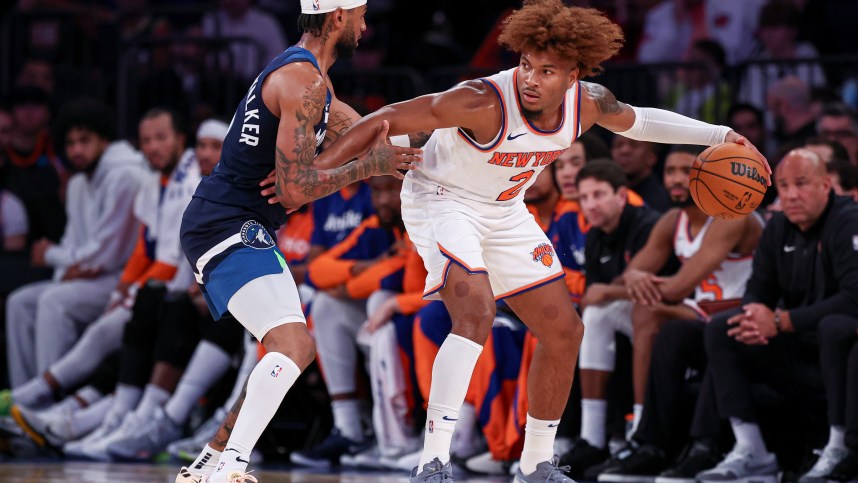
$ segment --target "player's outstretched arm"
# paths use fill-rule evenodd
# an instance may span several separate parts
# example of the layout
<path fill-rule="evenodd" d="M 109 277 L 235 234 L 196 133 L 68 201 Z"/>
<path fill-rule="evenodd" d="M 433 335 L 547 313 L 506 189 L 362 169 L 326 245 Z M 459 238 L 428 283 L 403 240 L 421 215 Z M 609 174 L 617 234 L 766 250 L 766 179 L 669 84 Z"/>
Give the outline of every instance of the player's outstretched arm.
<path fill-rule="evenodd" d="M 692 144 L 709 146 L 726 142 L 733 142 L 745 145 L 754 150 L 766 166 L 767 171 L 771 174 L 771 169 L 765 157 L 745 138 L 726 126 L 716 126 L 669 111 L 660 109 L 635 107 L 618 101 L 612 92 L 604 86 L 594 83 L 581 81 L 583 94 L 582 101 L 582 125 L 586 130 L 596 124 L 621 135 L 636 140 L 672 144 Z"/>
<path fill-rule="evenodd" d="M 374 123 L 363 138 L 355 136 L 347 142 L 340 143 L 340 149 L 334 152 L 325 151 L 324 157 L 333 159 L 322 160 L 324 165 L 338 166 L 330 169 L 318 169 L 314 163 L 316 148 L 316 137 L 314 127 L 324 116 L 327 87 L 321 75 L 307 69 L 292 69 L 287 73 L 285 68 L 269 77 L 269 83 L 263 87 L 263 96 L 267 105 L 275 104 L 280 118 L 275 153 L 276 180 L 275 191 L 281 204 L 290 210 L 334 192 L 351 183 L 374 175 L 391 174 L 400 175 L 397 169 L 413 169 L 413 163 L 419 161 L 419 150 L 387 145 L 387 123 L 382 121 Z"/>
<path fill-rule="evenodd" d="M 499 98 L 480 81 L 467 81 L 443 92 L 425 95 L 410 100 L 388 105 L 363 118 L 352 126 L 347 135 L 343 136 L 332 147 L 339 150 L 341 141 L 351 140 L 352 136 L 362 139 L 366 137 L 382 119 L 390 123 L 390 135 L 401 135 L 408 134 L 413 146 L 426 141 L 433 130 L 450 127 L 461 127 L 470 131 L 478 139 L 490 139 L 497 135 L 501 120 L 501 108 Z"/>

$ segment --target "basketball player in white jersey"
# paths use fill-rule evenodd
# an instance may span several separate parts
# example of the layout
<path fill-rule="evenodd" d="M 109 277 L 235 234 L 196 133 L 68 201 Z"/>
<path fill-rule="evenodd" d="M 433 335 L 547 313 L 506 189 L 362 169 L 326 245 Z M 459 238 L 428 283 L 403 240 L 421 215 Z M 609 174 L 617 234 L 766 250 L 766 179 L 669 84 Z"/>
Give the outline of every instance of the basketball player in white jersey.
<path fill-rule="evenodd" d="M 428 270 L 425 297 L 443 299 L 453 319 L 453 328 L 436 357 L 429 400 L 424 452 L 409 481 L 454 482 L 449 461 L 450 442 L 475 363 L 491 328 L 495 312 L 495 299 L 503 298 L 539 339 L 529 376 L 528 395 L 530 404 L 524 447 L 516 482 L 570 481 L 557 466 L 552 449 L 557 426 L 570 391 L 583 329 L 563 280 L 563 272 L 547 238 L 526 209 L 521 197 L 538 174 L 572 143 L 579 134 L 596 124 L 631 138 L 654 142 L 711 145 L 727 141 L 750 143 L 727 127 L 707 124 L 662 110 L 632 107 L 618 101 L 605 87 L 582 81 L 619 50 L 622 40 L 621 29 L 596 10 L 564 6 L 561 0 L 530 0 L 506 20 L 499 41 L 521 55 L 519 66 L 487 78 L 467 81 L 449 90 L 388 106 L 359 122 L 341 139 L 357 136 L 368 140 L 379 120 L 389 120 L 391 135 L 435 130 L 424 149 L 424 164 L 407 175 L 402 192 L 403 220 Z"/>
<path fill-rule="evenodd" d="M 695 146 L 675 146 L 665 160 L 664 183 L 674 207 L 664 214 L 653 228 L 646 245 L 632 259 L 623 277 L 630 300 L 635 303 L 632 310 L 634 361 L 635 428 L 639 421 L 645 394 L 650 358 L 655 337 L 662 324 L 669 320 L 707 320 L 710 313 L 738 301 L 744 293 L 746 283 L 751 273 L 752 255 L 762 232 L 762 220 L 757 214 L 732 220 L 717 220 L 707 215 L 694 204 L 689 192 L 689 174 L 692 163 L 702 150 Z M 672 253 L 682 262 L 681 270 L 669 277 L 659 277 L 655 275 L 667 261 Z"/>

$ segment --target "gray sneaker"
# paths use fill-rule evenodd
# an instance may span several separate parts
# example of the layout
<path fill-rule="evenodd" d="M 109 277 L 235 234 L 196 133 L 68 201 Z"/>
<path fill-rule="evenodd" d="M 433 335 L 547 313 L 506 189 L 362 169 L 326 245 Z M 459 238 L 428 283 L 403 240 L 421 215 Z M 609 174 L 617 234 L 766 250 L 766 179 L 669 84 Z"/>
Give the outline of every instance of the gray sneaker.
<path fill-rule="evenodd" d="M 696 480 L 702 483 L 777 483 L 779 470 L 778 462 L 774 454 L 769 453 L 761 457 L 755 457 L 745 448 L 734 447 L 732 451 L 716 466 L 697 475 Z"/>
<path fill-rule="evenodd" d="M 158 454 L 166 449 L 167 445 L 179 439 L 182 434 L 182 428 L 168 418 L 162 409 L 158 408 L 154 416 L 140 428 L 139 432 L 128 434 L 110 444 L 107 450 L 109 455 L 113 458 L 120 461 L 149 461 L 155 458 Z"/>
<path fill-rule="evenodd" d="M 824 483 L 832 479 L 829 476 L 837 465 L 849 455 L 849 449 L 832 446 L 826 446 L 823 450 L 818 452 L 819 458 L 812 468 L 806 473 L 799 478 L 798 483 Z"/>
<path fill-rule="evenodd" d="M 554 456 L 551 460 L 542 462 L 537 465 L 536 471 L 528 475 L 524 475 L 520 467 L 516 471 L 513 483 L 574 483 L 576 482 L 565 474 L 572 469 L 568 466 L 559 467 L 559 456 Z"/>
<path fill-rule="evenodd" d="M 436 458 L 423 466 L 423 470 L 418 474 L 418 467 L 413 468 L 409 479 L 409 483 L 455 483 L 452 473 L 452 466 L 450 462 L 442 464 L 439 458 Z"/>

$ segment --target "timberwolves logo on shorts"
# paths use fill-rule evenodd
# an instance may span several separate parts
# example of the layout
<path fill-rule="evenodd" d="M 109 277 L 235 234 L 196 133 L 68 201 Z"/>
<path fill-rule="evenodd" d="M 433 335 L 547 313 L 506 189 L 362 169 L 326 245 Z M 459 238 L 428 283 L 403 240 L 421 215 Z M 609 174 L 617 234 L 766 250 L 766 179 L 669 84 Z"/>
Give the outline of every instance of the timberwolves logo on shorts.
<path fill-rule="evenodd" d="M 274 242 L 272 238 L 261 224 L 253 220 L 245 222 L 240 231 L 242 243 L 249 247 L 256 249 L 269 249 L 274 246 Z"/>

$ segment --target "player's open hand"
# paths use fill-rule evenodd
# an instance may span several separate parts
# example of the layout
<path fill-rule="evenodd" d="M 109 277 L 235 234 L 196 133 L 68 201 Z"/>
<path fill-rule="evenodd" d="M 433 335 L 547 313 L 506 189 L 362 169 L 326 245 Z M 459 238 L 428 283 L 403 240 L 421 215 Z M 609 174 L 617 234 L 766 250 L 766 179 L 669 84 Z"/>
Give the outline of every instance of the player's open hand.
<path fill-rule="evenodd" d="M 771 178 L 772 170 L 767 158 L 745 137 L 740 135 L 734 131 L 731 130 L 725 138 L 725 142 L 733 142 L 747 147 L 756 153 L 760 160 L 762 162 Z M 771 186 L 771 181 L 769 178 L 768 185 Z"/>
<path fill-rule="evenodd" d="M 366 163 L 372 176 L 391 175 L 403 180 L 404 174 L 400 171 L 409 171 L 417 168 L 422 159 L 422 150 L 417 148 L 395 146 L 388 143 L 389 121 L 383 120 L 375 141 L 366 154 L 359 158 L 358 162 Z"/>

